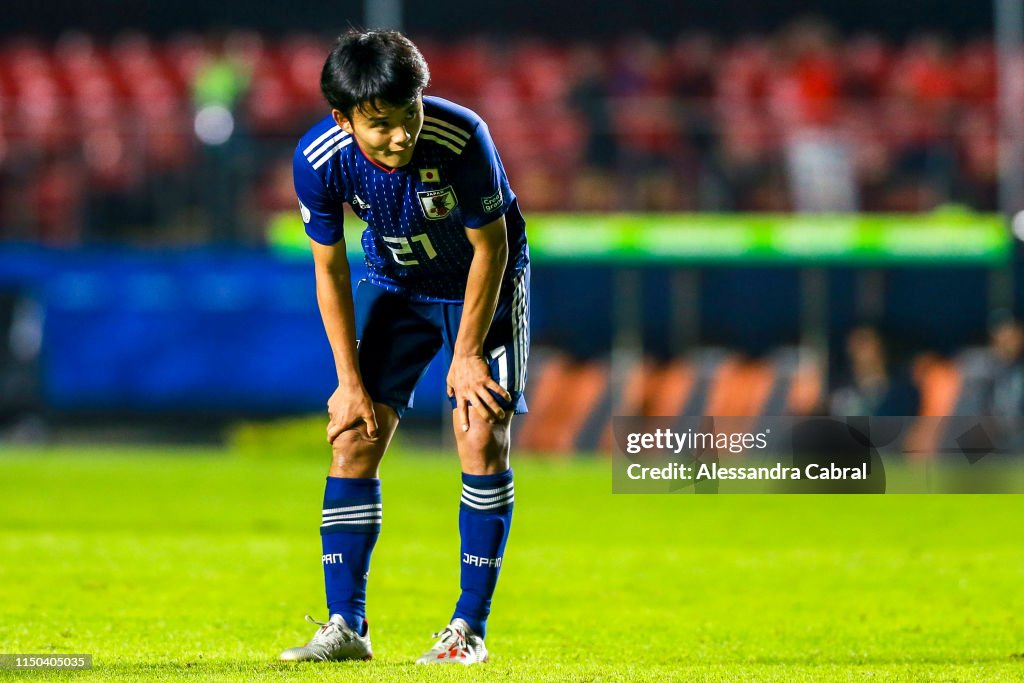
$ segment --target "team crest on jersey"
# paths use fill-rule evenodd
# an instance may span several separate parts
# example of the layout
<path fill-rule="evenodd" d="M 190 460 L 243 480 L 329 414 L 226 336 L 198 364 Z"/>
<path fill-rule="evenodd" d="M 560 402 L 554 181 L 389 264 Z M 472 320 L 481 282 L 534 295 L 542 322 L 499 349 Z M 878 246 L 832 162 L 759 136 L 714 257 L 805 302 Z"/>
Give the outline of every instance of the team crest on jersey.
<path fill-rule="evenodd" d="M 450 185 L 442 189 L 417 192 L 421 207 L 427 219 L 434 220 L 441 220 L 447 218 L 458 205 L 458 201 L 453 188 Z"/>

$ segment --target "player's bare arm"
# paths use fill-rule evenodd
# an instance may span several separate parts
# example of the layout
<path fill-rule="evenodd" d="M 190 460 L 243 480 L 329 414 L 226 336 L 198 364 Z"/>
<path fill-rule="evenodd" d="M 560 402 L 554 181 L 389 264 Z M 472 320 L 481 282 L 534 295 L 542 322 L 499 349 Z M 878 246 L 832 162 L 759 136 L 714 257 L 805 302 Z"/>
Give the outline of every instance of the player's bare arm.
<path fill-rule="evenodd" d="M 354 307 L 351 289 L 351 277 L 344 239 L 333 245 L 324 245 L 311 240 L 315 266 L 316 292 L 319 309 L 334 358 L 339 385 L 328 400 L 329 422 L 327 428 L 327 441 L 332 444 L 342 432 L 351 429 L 359 429 L 369 441 L 376 439 L 378 431 L 376 417 L 372 401 L 365 389 L 359 372 L 356 354 Z"/>
<path fill-rule="evenodd" d="M 480 417 L 490 423 L 505 420 L 505 412 L 490 392 L 496 393 L 509 402 L 512 397 L 490 375 L 484 352 L 483 344 L 494 315 L 508 258 L 508 250 L 505 219 L 502 217 L 479 229 L 465 229 L 474 252 L 468 276 L 464 307 L 447 381 L 448 393 L 456 399 L 456 409 L 463 433 L 470 429 L 470 404 Z"/>

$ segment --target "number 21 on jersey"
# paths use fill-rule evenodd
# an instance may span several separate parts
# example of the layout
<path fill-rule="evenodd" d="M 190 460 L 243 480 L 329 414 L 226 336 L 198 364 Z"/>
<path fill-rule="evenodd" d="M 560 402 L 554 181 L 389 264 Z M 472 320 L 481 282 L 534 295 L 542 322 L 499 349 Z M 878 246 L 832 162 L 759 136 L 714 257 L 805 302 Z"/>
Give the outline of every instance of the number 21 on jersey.
<path fill-rule="evenodd" d="M 397 263 L 408 266 L 421 264 L 413 248 L 413 243 L 419 243 L 422 252 L 426 254 L 427 260 L 435 258 L 437 254 L 426 233 L 414 235 L 410 238 L 382 236 L 382 239 L 387 245 Z"/>

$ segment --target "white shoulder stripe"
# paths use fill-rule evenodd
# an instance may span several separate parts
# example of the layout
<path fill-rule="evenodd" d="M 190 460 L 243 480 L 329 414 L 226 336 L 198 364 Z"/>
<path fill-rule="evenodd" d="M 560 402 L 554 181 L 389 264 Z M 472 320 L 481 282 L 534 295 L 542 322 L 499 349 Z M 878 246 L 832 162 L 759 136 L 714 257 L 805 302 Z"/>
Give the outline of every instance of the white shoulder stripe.
<path fill-rule="evenodd" d="M 307 160 L 312 163 L 316 161 L 318 157 L 332 147 L 338 142 L 344 139 L 348 135 L 345 133 L 339 133 L 339 134 L 329 139 L 313 152 L 306 156 Z"/>
<path fill-rule="evenodd" d="M 471 134 L 460 128 L 446 121 L 430 116 L 425 116 L 424 121 L 446 128 L 468 140 L 471 136 Z"/>
<path fill-rule="evenodd" d="M 447 141 L 434 135 L 426 133 L 422 133 L 420 137 L 424 139 L 430 140 L 450 149 L 454 154 L 460 155 L 462 151 L 461 149 L 454 146 L 454 145 Z"/>
<path fill-rule="evenodd" d="M 304 155 L 308 156 L 311 150 L 312 150 L 327 138 L 337 132 L 341 130 L 339 126 L 335 125 L 323 133 L 310 144 L 303 152 Z"/>
<path fill-rule="evenodd" d="M 427 124 L 423 126 L 423 131 L 428 131 L 451 141 L 453 144 L 461 149 L 466 145 L 466 141 L 452 133 L 433 125 Z"/>
<path fill-rule="evenodd" d="M 351 144 L 353 139 L 349 137 L 338 143 L 317 161 L 312 165 L 313 169 L 317 169 L 329 160 L 338 151 Z"/>

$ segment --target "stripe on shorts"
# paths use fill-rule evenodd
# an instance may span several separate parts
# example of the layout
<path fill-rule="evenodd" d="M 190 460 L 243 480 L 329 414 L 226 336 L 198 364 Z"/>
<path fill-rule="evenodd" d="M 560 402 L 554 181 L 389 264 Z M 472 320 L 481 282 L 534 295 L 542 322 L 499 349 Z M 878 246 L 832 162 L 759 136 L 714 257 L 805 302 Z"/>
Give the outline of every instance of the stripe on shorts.
<path fill-rule="evenodd" d="M 526 270 L 517 275 L 514 285 L 513 296 L 512 323 L 513 327 L 514 365 L 515 372 L 514 383 L 514 390 L 522 392 L 525 387 L 529 337 L 528 323 L 526 318 L 528 299 L 528 294 L 526 286 Z"/>

